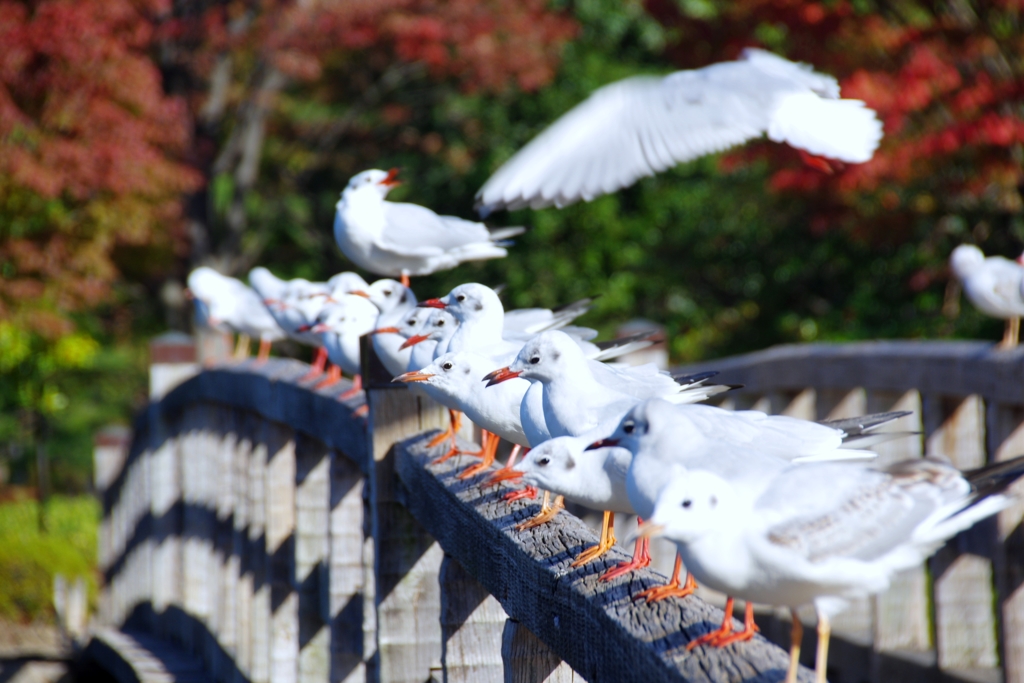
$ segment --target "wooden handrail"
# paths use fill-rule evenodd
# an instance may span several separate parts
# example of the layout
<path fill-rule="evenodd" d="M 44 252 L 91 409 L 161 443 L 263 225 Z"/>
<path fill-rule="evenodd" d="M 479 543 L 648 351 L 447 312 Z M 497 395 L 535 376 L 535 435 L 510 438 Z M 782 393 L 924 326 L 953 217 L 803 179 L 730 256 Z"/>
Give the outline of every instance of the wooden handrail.
<path fill-rule="evenodd" d="M 600 681 L 683 681 L 770 680 L 785 670 L 786 654 L 760 637 L 746 644 L 686 653 L 683 644 L 721 618 L 721 612 L 693 597 L 649 606 L 629 598 L 660 578 L 648 570 L 604 585 L 597 580 L 603 568 L 626 557 L 616 548 L 603 560 L 576 570 L 569 566 L 574 553 L 597 538 L 581 521 L 565 513 L 538 530 L 515 531 L 514 523 L 535 511 L 537 502 L 503 503 L 498 489 L 480 489 L 481 475 L 466 483 L 453 477 L 463 458 L 432 466 L 422 440 L 444 422 L 446 412 L 402 387 L 369 377 L 367 395 L 339 401 L 349 382 L 321 391 L 296 383 L 309 367 L 291 360 L 209 367 L 146 408 L 135 421 L 133 443 L 118 475 L 104 478 L 100 563 L 106 577 L 100 617 L 107 626 L 149 632 L 198 657 L 217 680 L 270 681 L 355 679 L 412 683 L 427 680 L 571 680 L 573 670 L 592 683 Z M 814 419 L 910 407 L 923 436 L 883 446 L 881 459 L 928 454 L 948 456 L 963 468 L 1024 452 L 1024 350 L 1000 352 L 978 342 L 875 342 L 840 345 L 789 346 L 688 367 L 720 370 L 717 380 L 746 385 L 725 398 L 734 407 L 754 406 Z M 841 644 L 832 662 L 870 679 L 929 680 L 970 669 L 989 678 L 1003 671 L 1007 683 L 1024 683 L 1024 592 L 1019 509 L 959 536 L 930 564 L 931 588 L 925 570 L 902 577 L 891 592 L 853 610 L 847 625 L 875 644 L 862 649 Z M 913 651 L 935 663 L 923 666 L 899 653 Z"/>

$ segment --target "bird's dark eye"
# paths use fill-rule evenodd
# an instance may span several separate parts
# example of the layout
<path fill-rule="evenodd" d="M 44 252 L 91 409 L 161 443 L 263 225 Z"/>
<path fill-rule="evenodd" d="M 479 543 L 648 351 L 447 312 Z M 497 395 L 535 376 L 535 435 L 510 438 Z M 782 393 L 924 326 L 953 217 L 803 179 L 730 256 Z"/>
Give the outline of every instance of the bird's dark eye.
<path fill-rule="evenodd" d="M 628 421 L 623 424 L 623 429 L 624 433 L 629 434 L 633 434 L 635 427 L 635 423 L 631 421 Z"/>
<path fill-rule="evenodd" d="M 448 370 L 452 369 L 453 365 L 451 362 L 445 362 L 442 366 L 443 370 Z"/>
<path fill-rule="evenodd" d="M 466 297 L 465 295 L 457 295 L 456 297 L 456 301 L 461 302 L 465 301 Z"/>
<path fill-rule="evenodd" d="M 392 292 L 393 291 L 388 290 L 384 290 L 383 293 L 386 297 L 387 297 L 391 296 Z"/>
<path fill-rule="evenodd" d="M 686 508 L 690 508 L 692 504 L 692 500 L 688 499 L 682 500 L 681 507 Z"/>
<path fill-rule="evenodd" d="M 541 457 L 543 458 L 538 458 L 536 461 L 538 465 L 543 466 L 547 466 L 550 462 L 550 458 L 548 457 Z"/>
<path fill-rule="evenodd" d="M 535 365 L 539 363 L 540 361 L 540 357 L 534 356 L 529 361 L 529 363 Z"/>
<path fill-rule="evenodd" d="M 444 326 L 445 322 L 444 320 L 440 320 L 435 324 L 439 327 Z"/>

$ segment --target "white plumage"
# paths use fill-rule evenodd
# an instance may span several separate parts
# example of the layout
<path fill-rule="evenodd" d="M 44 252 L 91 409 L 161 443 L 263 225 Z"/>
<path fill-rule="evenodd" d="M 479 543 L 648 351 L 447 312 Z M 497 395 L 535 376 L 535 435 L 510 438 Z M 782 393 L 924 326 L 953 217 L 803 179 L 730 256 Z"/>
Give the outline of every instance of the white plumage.
<path fill-rule="evenodd" d="M 882 125 L 862 101 L 840 99 L 837 80 L 762 50 L 747 49 L 740 60 L 674 73 L 665 77 L 633 77 L 602 87 L 550 126 L 504 164 L 483 186 L 477 196 L 478 209 L 483 216 L 500 209 L 560 207 L 615 191 L 679 163 L 724 150 L 765 134 L 770 138 L 819 155 L 857 164 L 870 159 L 882 136 Z"/>
<path fill-rule="evenodd" d="M 505 257 L 508 253 L 498 242 L 523 232 L 523 228 L 506 228 L 490 230 L 484 224 L 449 216 L 441 216 L 424 207 L 413 204 L 389 202 L 384 198 L 395 184 L 394 174 L 378 170 L 368 170 L 354 176 L 342 194 L 336 208 L 334 234 L 341 251 L 358 266 L 370 272 L 389 277 L 424 275 L 454 267 L 463 262 Z"/>

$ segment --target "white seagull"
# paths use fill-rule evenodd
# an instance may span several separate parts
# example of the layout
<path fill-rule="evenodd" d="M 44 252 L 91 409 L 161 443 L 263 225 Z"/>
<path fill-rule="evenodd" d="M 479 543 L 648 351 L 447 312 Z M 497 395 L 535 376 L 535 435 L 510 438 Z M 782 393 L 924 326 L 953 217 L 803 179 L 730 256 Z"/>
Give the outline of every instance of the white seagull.
<path fill-rule="evenodd" d="M 645 536 L 662 535 L 676 542 L 688 570 L 704 585 L 748 601 L 790 607 L 793 611 L 790 666 L 785 681 L 795 683 L 802 629 L 796 608 L 813 604 L 818 615 L 817 683 L 825 683 L 831 616 L 845 608 L 850 600 L 873 595 L 887 589 L 894 574 L 919 565 L 952 536 L 1013 503 L 1005 489 L 1024 473 L 1024 456 L 963 474 L 947 463 L 927 458 L 902 461 L 880 470 L 849 463 L 820 463 L 786 467 L 767 480 L 759 496 L 721 475 L 707 471 L 688 471 L 671 480 L 659 497 L 650 523 L 639 532 Z M 724 627 L 696 641 L 719 643 L 731 639 L 731 604 L 727 604 Z"/>
<path fill-rule="evenodd" d="M 228 329 L 240 335 L 235 352 L 236 359 L 243 359 L 249 355 L 249 341 L 252 336 L 260 339 L 260 345 L 257 361 L 264 362 L 269 356 L 271 343 L 286 338 L 285 333 L 267 310 L 259 294 L 239 280 L 221 274 L 211 268 L 203 266 L 193 270 L 187 278 L 188 291 L 196 303 L 196 309 L 200 322 L 216 329 Z"/>
<path fill-rule="evenodd" d="M 420 205 L 385 201 L 386 194 L 396 185 L 397 170 L 386 172 L 374 169 L 362 172 L 351 178 L 336 207 L 334 236 L 342 252 L 358 266 L 370 272 L 389 277 L 400 277 L 406 285 L 410 276 L 428 275 L 439 270 L 451 269 L 463 262 L 505 257 L 508 253 L 501 242 L 524 231 L 522 227 L 490 229 L 483 224 L 450 216 L 441 216 Z"/>
<path fill-rule="evenodd" d="M 560 207 L 613 192 L 677 164 L 729 148 L 766 134 L 773 141 L 784 142 L 814 155 L 855 163 L 869 161 L 883 134 L 875 113 L 859 100 L 839 99 L 839 85 L 833 77 L 814 72 L 810 66 L 796 63 L 762 50 L 746 49 L 739 60 L 714 64 L 700 69 L 679 71 L 665 77 L 637 76 L 604 86 L 555 122 L 506 162 L 477 193 L 477 209 L 484 216 L 501 209 Z"/>
<path fill-rule="evenodd" d="M 1008 349 L 1017 346 L 1019 338 L 1020 319 L 1024 314 L 1024 265 L 999 256 L 985 257 L 982 251 L 974 245 L 960 245 L 951 253 L 950 264 L 955 275 L 962 285 L 965 294 L 974 306 L 987 315 L 1007 320 L 1003 339 L 998 348 Z"/>

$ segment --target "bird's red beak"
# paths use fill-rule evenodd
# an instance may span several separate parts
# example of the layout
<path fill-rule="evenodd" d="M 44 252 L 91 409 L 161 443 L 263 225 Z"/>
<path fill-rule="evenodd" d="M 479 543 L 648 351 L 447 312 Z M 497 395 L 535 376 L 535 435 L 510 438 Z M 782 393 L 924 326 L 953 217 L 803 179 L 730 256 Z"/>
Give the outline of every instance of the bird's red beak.
<path fill-rule="evenodd" d="M 397 168 L 393 168 L 388 171 L 387 176 L 378 183 L 390 188 L 395 187 L 401 184 L 401 181 L 395 180 L 400 170 Z"/>
<path fill-rule="evenodd" d="M 379 334 L 392 333 L 399 333 L 399 328 L 391 326 L 393 327 L 385 327 L 376 329 L 370 332 L 371 335 Z"/>
<path fill-rule="evenodd" d="M 183 290 L 183 294 L 187 300 L 191 301 L 195 299 L 196 298 L 194 294 L 188 287 Z"/>
<path fill-rule="evenodd" d="M 299 333 L 310 332 L 314 326 L 310 324 L 304 324 L 306 325 L 301 325 L 297 327 L 295 331 Z"/>
<path fill-rule="evenodd" d="M 489 387 L 498 384 L 507 380 L 519 377 L 522 372 L 511 371 L 508 367 L 504 367 L 485 375 L 482 381 L 487 381 L 487 386 Z"/>
<path fill-rule="evenodd" d="M 420 307 L 431 308 L 444 309 L 448 306 L 444 302 L 437 298 L 431 298 L 418 303 L 417 306 Z"/>
<path fill-rule="evenodd" d="M 1023 266 L 1024 266 L 1024 253 L 1023 253 L 1015 259 L 1017 263 Z"/>
<path fill-rule="evenodd" d="M 366 292 L 362 290 L 353 290 L 347 293 L 353 295 L 359 296 L 364 298 L 369 299 L 370 295 Z"/>
<path fill-rule="evenodd" d="M 607 438 L 595 442 L 586 447 L 585 450 L 593 450 L 601 448 L 608 447 L 616 446 L 620 443 L 618 439 Z"/>
<path fill-rule="evenodd" d="M 401 382 L 405 383 L 416 382 L 423 382 L 434 376 L 433 374 L 420 372 L 421 371 L 411 371 L 413 372 L 408 372 L 393 378 L 392 382 Z"/>
<path fill-rule="evenodd" d="M 406 340 L 399 348 L 399 350 L 403 350 L 410 347 L 415 345 L 428 339 L 428 335 L 413 335 Z"/>

